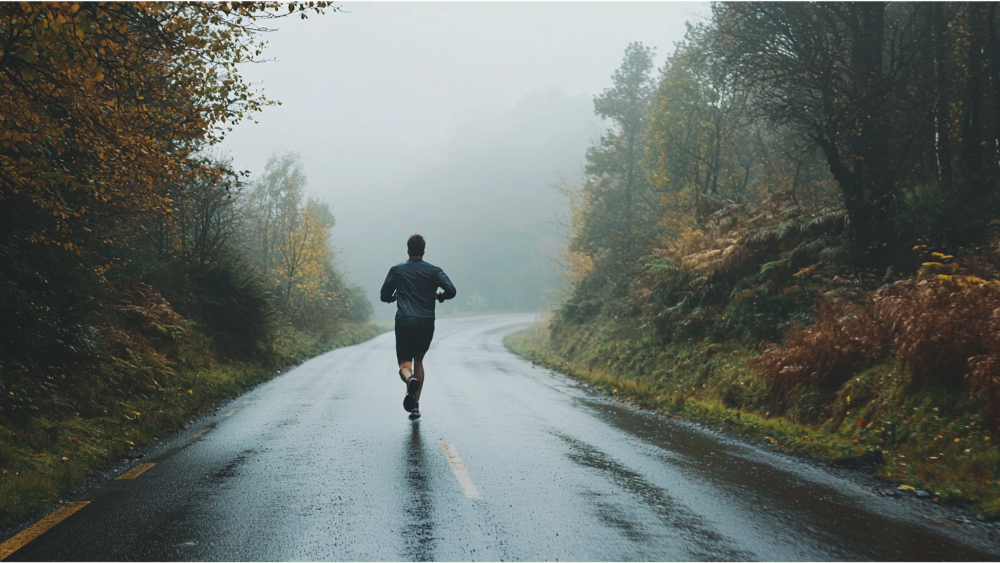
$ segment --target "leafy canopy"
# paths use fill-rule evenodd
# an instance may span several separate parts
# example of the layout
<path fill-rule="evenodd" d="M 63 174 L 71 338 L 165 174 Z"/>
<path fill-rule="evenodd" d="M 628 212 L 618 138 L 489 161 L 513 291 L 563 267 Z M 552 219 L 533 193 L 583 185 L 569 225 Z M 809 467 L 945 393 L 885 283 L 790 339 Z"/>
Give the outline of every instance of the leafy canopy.
<path fill-rule="evenodd" d="M 161 188 L 190 176 L 221 174 L 218 169 L 192 162 L 191 154 L 222 139 L 234 123 L 271 102 L 250 87 L 238 74 L 238 64 L 259 60 L 265 43 L 260 37 L 266 21 L 296 13 L 322 12 L 328 3 L 282 4 L 276 2 L 218 3 L 38 3 L 0 3 L 0 203 L 15 197 L 50 216 L 49 224 L 25 235 L 32 240 L 54 242 L 80 252 L 82 233 L 93 233 L 98 223 L 113 224 L 143 212 L 170 213 L 171 201 Z"/>

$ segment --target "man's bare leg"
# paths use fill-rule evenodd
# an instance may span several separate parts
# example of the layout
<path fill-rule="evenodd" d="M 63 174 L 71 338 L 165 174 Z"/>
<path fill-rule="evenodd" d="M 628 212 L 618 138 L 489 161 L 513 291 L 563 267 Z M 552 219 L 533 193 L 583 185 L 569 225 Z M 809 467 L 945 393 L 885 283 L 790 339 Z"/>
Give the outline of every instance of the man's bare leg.
<path fill-rule="evenodd" d="M 414 375 L 420 383 L 420 385 L 417 391 L 415 399 L 418 404 L 421 393 L 423 388 L 424 375 L 423 355 L 421 354 L 415 358 Z"/>
<path fill-rule="evenodd" d="M 406 383 L 412 375 L 413 372 L 412 367 L 412 362 L 408 361 L 399 363 L 400 369 L 399 374 L 403 382 Z"/>

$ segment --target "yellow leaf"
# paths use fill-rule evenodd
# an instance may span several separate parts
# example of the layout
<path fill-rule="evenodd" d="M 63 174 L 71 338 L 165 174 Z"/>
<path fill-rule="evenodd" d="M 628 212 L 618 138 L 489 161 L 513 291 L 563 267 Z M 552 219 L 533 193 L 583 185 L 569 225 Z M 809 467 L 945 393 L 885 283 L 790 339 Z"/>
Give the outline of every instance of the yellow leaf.
<path fill-rule="evenodd" d="M 911 486 L 907 485 L 901 485 L 896 489 L 898 490 L 911 491 L 915 491 L 915 488 Z"/>

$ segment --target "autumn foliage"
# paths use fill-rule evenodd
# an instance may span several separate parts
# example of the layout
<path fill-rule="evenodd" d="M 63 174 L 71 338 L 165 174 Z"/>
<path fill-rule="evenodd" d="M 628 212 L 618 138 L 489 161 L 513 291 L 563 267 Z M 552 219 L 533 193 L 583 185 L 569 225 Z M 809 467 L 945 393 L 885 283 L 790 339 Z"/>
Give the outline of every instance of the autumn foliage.
<path fill-rule="evenodd" d="M 937 383 L 959 386 L 970 371 L 970 362 L 975 357 L 996 351 L 996 332 L 990 329 L 995 326 L 994 316 L 1000 311 L 1000 283 L 979 282 L 969 283 L 956 282 L 948 277 L 943 280 L 927 279 L 907 282 L 896 288 L 877 291 L 873 298 L 878 316 L 884 325 L 900 358 L 907 362 L 917 377 Z"/>
<path fill-rule="evenodd" d="M 770 384 L 772 405 L 781 412 L 784 408 L 791 393 L 809 388 L 818 388 L 829 394 L 837 389 L 847 379 L 884 357 L 889 348 L 885 331 L 870 309 L 847 303 L 823 303 L 818 307 L 816 323 L 789 331 L 784 345 L 770 344 L 762 354 L 748 363 Z"/>
<path fill-rule="evenodd" d="M 894 353 L 913 372 L 915 385 L 967 387 L 994 417 L 1000 404 L 1000 342 L 997 330 L 1000 326 L 1000 281 L 994 277 L 997 272 L 984 261 L 950 262 L 952 257 L 937 254 L 945 262 L 928 262 L 917 276 L 857 297 L 853 301 L 820 302 L 816 322 L 809 326 L 801 326 L 788 331 L 783 345 L 772 344 L 748 364 L 771 385 L 773 406 L 780 411 L 792 391 L 816 387 L 835 390 L 847 379 Z"/>
<path fill-rule="evenodd" d="M 193 154 L 222 137 L 231 125 L 267 103 L 240 78 L 236 65 L 260 58 L 262 21 L 290 11 L 280 3 L 44 3 L 10 2 L 0 5 L 0 37 L 4 46 L 0 66 L 0 203 L 10 199 L 22 201 L 48 215 L 50 222 L 25 234 L 33 240 L 55 242 L 73 250 L 82 250 L 91 238 L 107 243 L 115 239 L 110 227 L 143 212 L 169 213 L 171 205 L 165 186 L 201 175 L 219 175 L 219 171 L 190 159 Z M 320 9 L 318 5 L 302 5 L 298 9 Z"/>

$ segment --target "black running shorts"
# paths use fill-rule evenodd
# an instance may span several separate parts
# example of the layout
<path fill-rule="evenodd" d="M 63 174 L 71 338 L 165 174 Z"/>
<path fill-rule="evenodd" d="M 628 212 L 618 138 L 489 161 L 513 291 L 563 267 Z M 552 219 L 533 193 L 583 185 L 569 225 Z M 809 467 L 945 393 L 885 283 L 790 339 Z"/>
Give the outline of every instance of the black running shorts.
<path fill-rule="evenodd" d="M 433 319 L 430 323 L 411 324 L 409 323 L 402 324 L 397 322 L 395 327 L 396 347 L 397 358 L 399 363 L 408 362 L 412 361 L 415 357 L 424 355 L 428 350 L 432 340 L 434 331 Z"/>

